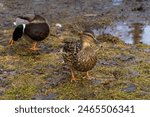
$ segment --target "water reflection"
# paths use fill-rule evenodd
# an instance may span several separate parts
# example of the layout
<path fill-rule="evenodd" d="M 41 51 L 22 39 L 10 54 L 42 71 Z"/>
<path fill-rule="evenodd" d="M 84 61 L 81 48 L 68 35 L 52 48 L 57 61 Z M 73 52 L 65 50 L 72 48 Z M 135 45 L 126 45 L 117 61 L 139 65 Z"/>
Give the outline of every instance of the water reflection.
<path fill-rule="evenodd" d="M 130 32 L 132 36 L 133 42 L 133 44 L 137 44 L 141 42 L 142 36 L 142 34 L 145 34 L 143 33 L 144 29 L 143 31 L 144 27 L 143 28 L 144 25 L 140 23 L 134 23 L 132 24 L 131 25 L 131 31 Z"/>
<path fill-rule="evenodd" d="M 112 29 L 110 28 L 107 32 L 110 33 L 108 31 L 110 31 L 112 35 L 119 37 L 127 43 L 132 44 L 133 44 L 132 36 L 129 32 L 131 31 L 130 27 L 125 23 L 120 22 L 118 23 L 114 26 L 113 25 Z"/>
<path fill-rule="evenodd" d="M 131 24 L 121 23 L 123 24 L 118 24 L 116 25 L 118 30 L 117 30 L 114 32 L 118 31 L 119 35 L 120 38 L 124 40 L 126 43 L 133 44 L 137 44 L 142 42 L 142 43 L 150 45 L 150 39 L 149 41 L 150 33 L 150 26 L 145 24 L 139 23 L 135 23 Z M 115 30 L 115 26 L 113 29 Z M 119 26 L 120 28 L 120 29 L 118 28 Z M 117 36 L 118 36 L 118 35 L 114 35 Z"/>
<path fill-rule="evenodd" d="M 123 0 L 112 0 L 113 5 L 121 5 L 123 2 Z"/>
<path fill-rule="evenodd" d="M 150 45 L 150 25 L 148 25 L 140 23 L 135 23 L 129 24 L 121 22 L 119 22 L 114 25 L 110 27 L 107 27 L 105 31 L 104 32 L 104 33 L 114 35 L 112 36 L 116 36 L 123 40 L 125 43 L 132 44 L 137 44 L 142 42 L 142 43 Z M 93 30 L 96 35 L 97 36 L 102 34 L 100 30 L 102 29 L 95 29 Z"/>
<path fill-rule="evenodd" d="M 150 26 L 148 25 L 146 26 L 145 26 L 142 37 L 142 40 L 141 41 L 146 44 L 149 44 L 150 46 Z"/>

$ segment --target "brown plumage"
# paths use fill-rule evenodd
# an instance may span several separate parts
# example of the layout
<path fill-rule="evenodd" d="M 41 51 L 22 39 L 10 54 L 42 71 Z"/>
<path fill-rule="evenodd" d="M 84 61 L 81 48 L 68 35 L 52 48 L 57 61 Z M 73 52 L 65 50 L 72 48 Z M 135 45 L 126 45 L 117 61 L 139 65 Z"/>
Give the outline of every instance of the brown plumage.
<path fill-rule="evenodd" d="M 96 51 L 95 46 L 96 48 L 96 42 L 95 42 L 96 40 L 94 35 L 90 30 L 90 32 L 88 31 L 84 31 L 79 40 L 72 39 L 66 40 L 64 41 L 63 56 L 65 63 L 67 63 L 69 66 L 72 74 L 72 78 L 71 81 L 76 81 L 77 79 L 74 74 L 74 71 L 87 72 L 86 78 L 87 77 L 89 80 L 90 78 L 89 74 L 88 76 L 88 71 L 92 69 L 96 64 L 97 60 Z"/>

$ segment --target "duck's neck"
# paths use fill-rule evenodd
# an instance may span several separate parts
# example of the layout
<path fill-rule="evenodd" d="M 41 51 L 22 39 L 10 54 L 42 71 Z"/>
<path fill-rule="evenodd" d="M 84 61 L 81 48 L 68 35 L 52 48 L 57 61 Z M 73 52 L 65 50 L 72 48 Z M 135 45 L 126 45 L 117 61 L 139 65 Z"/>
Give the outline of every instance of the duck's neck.
<path fill-rule="evenodd" d="M 89 42 L 83 42 L 82 46 L 82 50 L 83 49 L 87 48 L 91 46 Z"/>
<path fill-rule="evenodd" d="M 83 35 L 81 39 L 82 45 L 82 49 L 84 49 L 90 47 L 92 42 L 91 39 L 92 41 L 91 37 L 84 35 L 84 37 Z"/>

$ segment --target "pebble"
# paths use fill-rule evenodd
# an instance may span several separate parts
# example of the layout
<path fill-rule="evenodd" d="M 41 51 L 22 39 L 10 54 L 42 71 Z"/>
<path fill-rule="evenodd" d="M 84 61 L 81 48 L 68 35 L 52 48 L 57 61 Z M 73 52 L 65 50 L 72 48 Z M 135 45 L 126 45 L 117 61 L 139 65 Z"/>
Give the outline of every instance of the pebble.
<path fill-rule="evenodd" d="M 124 55 L 120 55 L 116 57 L 122 61 L 127 61 L 135 59 L 135 57 L 134 56 Z"/>
<path fill-rule="evenodd" d="M 122 91 L 129 93 L 135 92 L 137 88 L 136 85 L 132 84 L 129 84 L 128 86 L 122 89 Z"/>
<path fill-rule="evenodd" d="M 52 77 L 47 78 L 46 85 L 50 86 L 48 87 L 53 86 L 51 87 L 59 86 L 57 85 L 61 82 L 62 84 L 65 80 L 66 82 L 66 77 L 62 76 L 56 76 L 58 77 L 55 76 L 54 78 Z"/>
<path fill-rule="evenodd" d="M 0 87 L 6 87 L 8 84 L 8 79 L 6 78 L 0 77 Z"/>
<path fill-rule="evenodd" d="M 149 53 L 150 53 L 150 48 L 148 49 L 144 49 L 144 52 Z"/>
<path fill-rule="evenodd" d="M 5 88 L 1 88 L 0 86 L 0 95 L 1 97 L 4 93 L 6 89 Z"/>
<path fill-rule="evenodd" d="M 102 59 L 104 60 L 100 60 L 96 63 L 99 65 L 112 66 L 118 65 L 116 64 L 118 63 L 112 60 L 112 61 L 107 60 L 109 61 Z"/>
<path fill-rule="evenodd" d="M 96 86 L 97 85 L 101 84 L 101 80 L 97 79 L 92 79 L 91 82 L 92 80 L 92 84 Z"/>
<path fill-rule="evenodd" d="M 139 72 L 134 70 L 130 70 L 129 73 L 124 77 L 128 78 L 132 78 L 137 77 L 141 74 Z"/>
<path fill-rule="evenodd" d="M 56 93 L 49 93 L 48 95 L 40 94 L 38 95 L 33 97 L 32 99 L 35 100 L 52 100 L 56 99 L 57 95 Z"/>

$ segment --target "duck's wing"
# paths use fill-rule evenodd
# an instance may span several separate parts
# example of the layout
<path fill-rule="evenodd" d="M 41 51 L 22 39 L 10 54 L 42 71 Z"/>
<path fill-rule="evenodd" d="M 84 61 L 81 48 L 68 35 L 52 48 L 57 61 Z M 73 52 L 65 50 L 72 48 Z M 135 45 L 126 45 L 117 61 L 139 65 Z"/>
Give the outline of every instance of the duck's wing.
<path fill-rule="evenodd" d="M 73 59 L 76 59 L 77 54 L 81 49 L 81 44 L 79 40 L 69 39 L 68 41 L 68 39 L 64 41 L 63 51 L 62 49 L 63 53 L 62 54 L 65 62 L 71 66 L 73 61 L 75 60 Z"/>
<path fill-rule="evenodd" d="M 32 14 L 28 14 L 23 16 L 18 16 L 15 21 L 14 24 L 15 25 L 25 24 L 34 23 L 45 23 L 46 21 L 47 20 L 43 17 L 39 15 Z"/>
<path fill-rule="evenodd" d="M 15 20 L 14 25 L 17 25 L 15 26 L 22 24 L 28 24 L 34 19 L 35 15 L 33 14 L 26 14 L 28 15 L 21 16 L 17 16 L 17 18 Z"/>
<path fill-rule="evenodd" d="M 69 39 L 66 39 L 64 42 L 63 52 L 68 53 L 77 54 L 81 49 L 81 45 L 80 40 L 76 40 L 73 38 Z"/>
<path fill-rule="evenodd" d="M 12 23 L 16 26 L 17 26 L 21 24 L 29 24 L 29 21 L 24 19 L 18 18 L 16 18 L 15 22 Z"/>
<path fill-rule="evenodd" d="M 42 23 L 46 22 L 46 19 L 43 17 L 39 15 L 35 15 L 35 16 L 31 22 L 36 23 Z"/>
<path fill-rule="evenodd" d="M 19 16 L 17 17 L 24 20 L 28 20 L 26 21 L 30 22 L 34 19 L 36 15 L 34 14 L 25 14 L 27 15 Z"/>
<path fill-rule="evenodd" d="M 77 71 L 86 72 L 90 70 L 96 65 L 97 57 L 94 49 L 92 48 L 86 48 L 82 50 L 77 54 L 76 59 L 74 59 L 73 65 L 74 67 Z"/>

